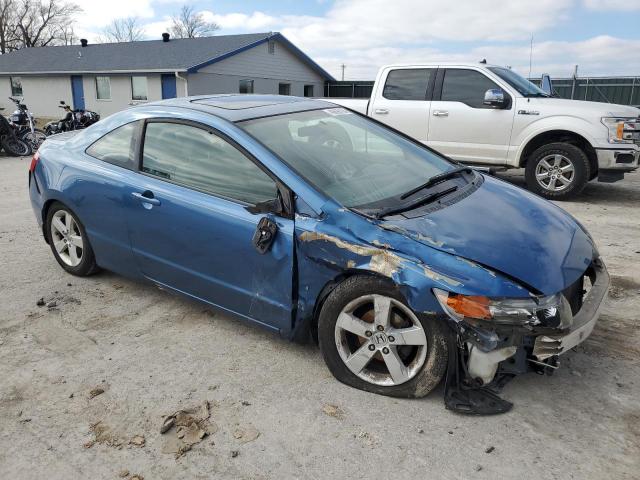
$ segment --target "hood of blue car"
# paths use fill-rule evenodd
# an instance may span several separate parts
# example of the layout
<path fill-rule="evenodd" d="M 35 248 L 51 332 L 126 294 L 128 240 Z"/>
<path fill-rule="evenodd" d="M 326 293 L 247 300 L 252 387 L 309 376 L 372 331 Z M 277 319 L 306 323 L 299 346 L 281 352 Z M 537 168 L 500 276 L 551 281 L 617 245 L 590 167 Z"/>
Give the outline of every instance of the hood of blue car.
<path fill-rule="evenodd" d="M 557 293 L 575 282 L 585 271 L 594 257 L 595 247 L 590 237 L 572 217 L 555 205 L 522 189 L 488 176 L 481 186 L 471 195 L 454 204 L 417 218 L 392 217 L 383 223 L 384 228 L 404 233 L 422 244 L 474 261 L 517 280 L 525 286 L 547 295 Z"/>

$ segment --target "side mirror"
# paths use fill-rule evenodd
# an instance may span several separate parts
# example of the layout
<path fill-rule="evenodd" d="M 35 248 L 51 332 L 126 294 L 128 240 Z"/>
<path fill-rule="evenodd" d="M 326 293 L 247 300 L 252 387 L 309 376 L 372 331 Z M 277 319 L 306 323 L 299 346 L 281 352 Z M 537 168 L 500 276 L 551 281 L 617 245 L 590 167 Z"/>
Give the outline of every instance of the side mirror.
<path fill-rule="evenodd" d="M 550 75 L 548 74 L 543 74 L 541 78 L 541 83 L 540 87 L 543 91 L 549 95 L 553 95 L 553 87 Z"/>
<path fill-rule="evenodd" d="M 60 105 L 65 105 L 65 101 L 64 100 L 60 100 Z"/>
<path fill-rule="evenodd" d="M 507 100 L 504 93 L 502 89 L 488 89 L 485 93 L 483 104 L 496 108 L 507 108 Z"/>

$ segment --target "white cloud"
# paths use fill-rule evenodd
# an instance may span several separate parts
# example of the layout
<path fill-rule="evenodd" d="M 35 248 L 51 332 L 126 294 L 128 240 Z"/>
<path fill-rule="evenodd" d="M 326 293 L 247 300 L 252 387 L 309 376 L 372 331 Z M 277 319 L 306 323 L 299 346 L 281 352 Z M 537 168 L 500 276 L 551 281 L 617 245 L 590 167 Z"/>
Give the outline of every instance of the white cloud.
<path fill-rule="evenodd" d="M 235 13 L 219 15 L 207 10 L 201 12 L 205 20 L 209 22 L 214 22 L 219 25 L 222 29 L 236 29 L 257 30 L 264 29 L 279 23 L 277 18 L 265 14 L 261 12 L 255 12 L 249 15 L 242 13 Z"/>
<path fill-rule="evenodd" d="M 150 19 L 154 17 L 154 11 L 152 7 L 152 0 L 74 0 L 82 8 L 82 12 L 77 15 L 75 29 L 79 31 L 88 31 L 92 32 L 100 29 L 108 25 L 115 19 L 125 17 L 138 17 L 142 19 Z"/>
<path fill-rule="evenodd" d="M 585 7 L 591 10 L 608 11 L 625 11 L 640 10 L 640 1 L 636 0 L 584 0 Z"/>

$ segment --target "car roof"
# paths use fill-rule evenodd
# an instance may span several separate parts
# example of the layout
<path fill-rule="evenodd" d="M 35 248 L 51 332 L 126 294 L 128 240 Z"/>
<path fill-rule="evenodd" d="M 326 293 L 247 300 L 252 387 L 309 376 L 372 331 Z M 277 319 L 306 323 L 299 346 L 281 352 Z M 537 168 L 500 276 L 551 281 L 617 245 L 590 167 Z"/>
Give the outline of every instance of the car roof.
<path fill-rule="evenodd" d="M 177 98 L 147 103 L 140 106 L 151 107 L 175 107 L 186 108 L 211 114 L 232 122 L 236 122 L 250 119 L 316 109 L 331 108 L 338 105 L 323 100 L 303 97 L 276 95 L 248 94 L 228 94 L 224 95 L 206 95 Z"/>

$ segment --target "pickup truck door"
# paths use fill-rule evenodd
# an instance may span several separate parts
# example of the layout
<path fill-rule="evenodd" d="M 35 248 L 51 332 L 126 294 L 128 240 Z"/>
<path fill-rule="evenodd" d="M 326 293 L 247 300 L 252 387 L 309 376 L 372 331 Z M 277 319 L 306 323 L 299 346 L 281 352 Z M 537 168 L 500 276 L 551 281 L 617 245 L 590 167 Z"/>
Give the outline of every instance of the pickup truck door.
<path fill-rule="evenodd" d="M 447 68 L 439 70 L 431 106 L 428 145 L 440 152 L 456 160 L 469 163 L 498 164 L 506 164 L 515 111 L 514 99 L 502 88 L 480 71 L 468 68 Z M 505 109 L 497 109 L 483 104 L 485 92 L 490 89 L 501 89 L 509 100 L 509 107 Z"/>
<path fill-rule="evenodd" d="M 428 137 L 429 121 L 429 113 L 436 72 L 436 68 L 395 68 L 389 70 L 379 78 L 384 84 L 380 83 L 369 107 L 369 116 L 394 128 L 422 142 L 426 142 Z"/>

